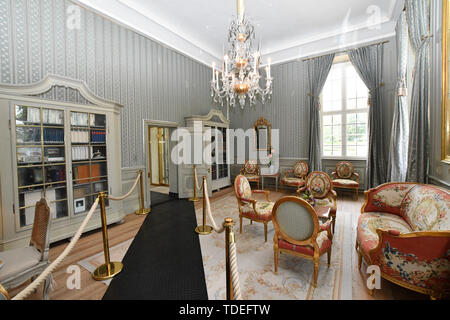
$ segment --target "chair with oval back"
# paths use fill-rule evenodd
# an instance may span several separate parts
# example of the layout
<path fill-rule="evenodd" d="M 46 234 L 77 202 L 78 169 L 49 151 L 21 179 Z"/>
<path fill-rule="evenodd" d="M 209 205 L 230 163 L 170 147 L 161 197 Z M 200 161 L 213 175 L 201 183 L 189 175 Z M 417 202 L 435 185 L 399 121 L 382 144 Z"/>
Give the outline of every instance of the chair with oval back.
<path fill-rule="evenodd" d="M 359 197 L 359 174 L 354 172 L 354 167 L 352 163 L 347 161 L 340 161 L 336 166 L 335 172 L 332 173 L 332 183 L 335 188 L 348 189 L 355 190 L 356 196 L 357 201 Z"/>
<path fill-rule="evenodd" d="M 272 210 L 274 203 L 270 201 L 269 196 L 270 192 L 262 190 L 252 190 L 246 177 L 240 174 L 235 180 L 234 186 L 235 188 L 235 194 L 238 202 L 240 222 L 240 233 L 242 233 L 243 218 L 247 218 L 251 221 L 259 222 L 264 224 L 265 240 L 267 242 L 268 223 L 272 220 Z M 264 194 L 266 198 L 266 201 L 258 201 L 252 198 L 253 194 Z"/>
<path fill-rule="evenodd" d="M 312 194 L 315 199 L 315 207 L 325 207 L 330 208 L 330 216 L 332 219 L 333 234 L 335 232 L 335 228 L 337 208 L 337 194 L 333 189 L 333 185 L 331 180 L 329 176 L 324 172 L 319 171 L 315 171 L 310 173 L 306 179 L 306 184 L 304 190 L 308 190 L 309 193 Z"/>
<path fill-rule="evenodd" d="M 321 225 L 314 209 L 309 203 L 295 196 L 290 196 L 279 199 L 275 204 L 272 215 L 273 223 L 275 228 L 274 245 L 274 258 L 275 272 L 277 275 L 278 269 L 279 252 L 287 253 L 314 261 L 314 275 L 313 282 L 315 288 L 317 284 L 320 257 L 327 252 L 328 258 L 328 266 L 330 266 L 331 260 L 332 240 L 331 225 L 330 220 Z"/>
<path fill-rule="evenodd" d="M 305 185 L 305 179 L 308 174 L 309 169 L 308 164 L 304 161 L 299 161 L 295 164 L 294 169 L 288 170 L 286 170 L 282 179 L 281 180 L 281 185 L 286 186 L 295 187 L 298 189 L 296 190 L 301 190 Z"/>
<path fill-rule="evenodd" d="M 257 189 L 261 188 L 260 187 L 260 169 L 258 165 L 257 161 L 251 160 L 247 160 L 244 165 L 242 169 L 240 170 L 240 174 L 246 177 L 249 182 L 256 182 L 257 184 Z"/>

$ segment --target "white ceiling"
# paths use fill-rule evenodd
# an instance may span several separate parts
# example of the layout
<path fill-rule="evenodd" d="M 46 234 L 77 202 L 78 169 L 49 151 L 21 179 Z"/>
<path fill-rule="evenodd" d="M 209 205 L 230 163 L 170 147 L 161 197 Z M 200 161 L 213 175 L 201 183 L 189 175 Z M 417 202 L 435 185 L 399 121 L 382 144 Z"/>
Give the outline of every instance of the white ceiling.
<path fill-rule="evenodd" d="M 396 20 L 403 7 L 403 0 L 246 0 L 246 13 L 255 24 L 257 41 L 262 40 L 263 59 L 271 58 L 274 63 L 298 58 L 327 51 L 394 36 Z M 232 19 L 236 14 L 236 0 L 77 0 L 81 4 L 87 6 L 148 36 L 166 44 L 198 60 L 208 64 L 221 59 L 223 55 L 223 48 L 227 41 L 227 30 Z"/>

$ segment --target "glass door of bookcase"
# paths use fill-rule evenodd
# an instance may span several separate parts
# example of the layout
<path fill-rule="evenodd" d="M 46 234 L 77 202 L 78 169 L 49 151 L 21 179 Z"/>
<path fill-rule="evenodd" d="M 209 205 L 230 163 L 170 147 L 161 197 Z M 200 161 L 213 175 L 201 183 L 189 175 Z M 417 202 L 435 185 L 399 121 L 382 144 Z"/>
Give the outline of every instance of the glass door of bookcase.
<path fill-rule="evenodd" d="M 211 168 L 212 180 L 214 181 L 222 179 L 227 178 L 229 174 L 227 159 L 227 152 L 228 148 L 227 141 L 227 129 L 218 127 L 211 127 L 211 143 L 212 147 L 211 156 L 213 162 Z M 218 161 L 217 157 L 222 157 L 221 161 Z M 218 151 L 220 147 L 220 152 Z"/>
<path fill-rule="evenodd" d="M 20 228 L 31 226 L 34 221 L 35 205 L 42 197 L 46 197 L 54 220 L 68 217 L 68 204 L 66 170 L 65 129 L 65 114 L 63 110 L 52 109 L 39 107 L 15 106 L 15 119 L 16 153 L 18 185 L 18 204 Z"/>
<path fill-rule="evenodd" d="M 100 192 L 108 193 L 107 151 L 106 138 L 106 115 L 80 112 L 71 112 L 71 152 L 72 168 L 73 190 L 73 207 L 75 215 L 86 213 L 91 207 Z M 108 207 L 109 204 L 107 198 L 105 202 Z"/>

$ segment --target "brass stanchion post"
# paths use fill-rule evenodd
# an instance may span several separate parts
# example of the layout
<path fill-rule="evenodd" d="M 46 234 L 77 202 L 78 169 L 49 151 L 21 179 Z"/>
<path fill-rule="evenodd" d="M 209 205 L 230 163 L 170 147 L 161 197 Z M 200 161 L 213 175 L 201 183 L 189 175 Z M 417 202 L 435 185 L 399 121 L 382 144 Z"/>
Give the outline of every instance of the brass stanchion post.
<path fill-rule="evenodd" d="M 234 293 L 232 281 L 230 251 L 230 244 L 234 242 L 234 233 L 232 228 L 233 228 L 234 223 L 232 218 L 226 218 L 224 222 L 225 234 L 225 239 L 226 267 L 226 283 L 227 295 L 226 299 L 229 300 L 234 300 Z"/>
<path fill-rule="evenodd" d="M 120 262 L 110 262 L 109 248 L 107 228 L 107 224 L 105 204 L 105 193 L 101 192 L 99 195 L 100 208 L 101 212 L 102 229 L 103 243 L 104 249 L 105 263 L 96 269 L 93 274 L 93 278 L 99 281 L 106 280 L 112 278 L 116 275 L 121 272 L 123 268 L 123 264 Z"/>
<path fill-rule="evenodd" d="M 196 182 L 197 184 L 196 177 L 196 165 L 194 165 L 193 168 L 194 168 L 193 171 L 194 169 L 193 183 L 194 195 L 193 197 L 189 199 L 189 201 L 193 202 L 197 202 L 200 200 L 197 197 L 197 192 L 196 188 L 197 190 Z"/>
<path fill-rule="evenodd" d="M 203 222 L 202 226 L 197 226 L 195 230 L 198 234 L 203 235 L 210 235 L 213 229 L 211 226 L 207 226 L 206 223 L 206 198 L 207 194 L 206 181 L 206 176 L 203 176 L 203 185 L 202 183 L 203 189 Z"/>
<path fill-rule="evenodd" d="M 151 209 L 150 208 L 146 209 L 145 206 L 144 199 L 144 195 L 143 176 L 143 172 L 144 171 L 140 170 L 140 207 L 135 213 L 138 215 L 145 215 L 149 213 L 150 213 Z"/>

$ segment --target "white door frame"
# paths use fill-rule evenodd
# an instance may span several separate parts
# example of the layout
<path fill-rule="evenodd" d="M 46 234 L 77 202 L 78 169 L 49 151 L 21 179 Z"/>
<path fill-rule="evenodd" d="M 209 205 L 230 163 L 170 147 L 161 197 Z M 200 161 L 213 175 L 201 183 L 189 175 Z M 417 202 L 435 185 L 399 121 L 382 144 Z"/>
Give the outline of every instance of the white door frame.
<path fill-rule="evenodd" d="M 148 150 L 149 143 L 148 128 L 151 127 L 155 127 L 175 129 L 181 126 L 176 122 L 155 120 L 145 119 L 143 121 L 143 145 L 145 157 L 145 171 L 146 171 L 144 175 L 145 193 L 148 200 L 147 203 L 151 206 L 151 200 L 150 183 L 148 175 L 150 171 L 149 164 L 150 161 L 149 156 L 150 154 Z M 178 190 L 178 167 L 169 160 L 169 182 L 170 192 L 176 191 Z M 170 151 L 172 147 L 172 142 L 170 140 Z M 179 193 L 175 192 L 173 193 Z"/>

